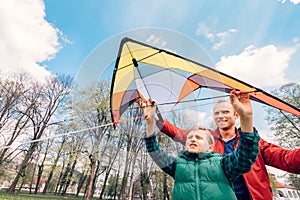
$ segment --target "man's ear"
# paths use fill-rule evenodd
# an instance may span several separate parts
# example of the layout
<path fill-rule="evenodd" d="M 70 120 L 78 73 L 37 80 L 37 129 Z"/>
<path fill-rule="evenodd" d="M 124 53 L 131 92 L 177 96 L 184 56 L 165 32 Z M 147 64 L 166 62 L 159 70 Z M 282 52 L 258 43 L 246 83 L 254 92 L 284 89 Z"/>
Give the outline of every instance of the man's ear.
<path fill-rule="evenodd" d="M 239 117 L 239 115 L 235 110 L 234 115 L 236 119 L 236 121 Z"/>
<path fill-rule="evenodd" d="M 209 152 L 213 152 L 214 150 L 214 145 L 210 145 L 208 151 Z"/>

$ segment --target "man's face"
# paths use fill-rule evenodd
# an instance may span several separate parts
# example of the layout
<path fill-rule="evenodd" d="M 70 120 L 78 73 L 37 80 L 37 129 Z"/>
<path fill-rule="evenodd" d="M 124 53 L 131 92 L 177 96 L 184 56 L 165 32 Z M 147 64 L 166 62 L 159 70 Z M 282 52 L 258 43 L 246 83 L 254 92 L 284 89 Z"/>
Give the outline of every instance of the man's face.
<path fill-rule="evenodd" d="M 209 145 L 209 143 L 207 137 L 205 133 L 206 130 L 194 130 L 188 133 L 185 148 L 186 150 L 191 153 L 203 152 L 212 151 L 213 149 L 213 145 Z"/>
<path fill-rule="evenodd" d="M 238 117 L 238 115 L 234 110 L 232 106 L 229 102 L 222 102 L 217 104 L 216 104 L 214 108 L 214 119 L 217 125 L 220 129 L 227 130 L 231 128 L 233 127 L 231 126 L 235 126 L 235 123 Z"/>

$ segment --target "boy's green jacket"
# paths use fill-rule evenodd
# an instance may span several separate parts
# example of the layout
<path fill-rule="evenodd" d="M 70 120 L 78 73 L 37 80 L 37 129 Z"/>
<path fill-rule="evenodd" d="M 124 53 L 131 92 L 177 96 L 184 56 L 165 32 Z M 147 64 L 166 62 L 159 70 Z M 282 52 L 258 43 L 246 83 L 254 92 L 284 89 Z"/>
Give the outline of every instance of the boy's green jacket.
<path fill-rule="evenodd" d="M 168 154 L 161 149 L 156 139 L 156 135 L 145 138 L 147 149 L 150 155 L 159 167 L 175 179 L 173 194 L 173 200 L 185 199 L 194 200 L 227 200 L 236 199 L 232 186 L 233 181 L 242 174 L 250 170 L 252 165 L 257 158 L 259 135 L 255 129 L 254 134 L 244 133 L 239 130 L 240 139 L 238 148 L 233 152 L 227 156 L 223 157 L 218 153 L 210 152 L 201 152 L 192 154 L 184 150 L 177 158 Z"/>

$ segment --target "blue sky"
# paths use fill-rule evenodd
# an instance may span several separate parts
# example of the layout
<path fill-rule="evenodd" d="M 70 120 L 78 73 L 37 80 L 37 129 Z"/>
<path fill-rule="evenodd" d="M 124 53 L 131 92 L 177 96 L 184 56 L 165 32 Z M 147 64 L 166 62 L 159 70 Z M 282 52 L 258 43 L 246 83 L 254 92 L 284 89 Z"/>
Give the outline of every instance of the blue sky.
<path fill-rule="evenodd" d="M 109 47 L 111 51 L 107 55 L 111 60 L 116 54 L 120 37 L 127 34 L 136 37 L 144 42 L 170 49 L 189 58 L 194 58 L 179 40 L 171 39 L 157 31 L 161 29 L 183 36 L 202 47 L 215 66 L 210 66 L 247 82 L 267 91 L 276 88 L 288 82 L 295 82 L 300 83 L 300 48 L 300 0 L 262 0 L 243 1 L 230 0 L 222 1 L 216 0 L 200 1 L 184 0 L 186 1 L 160 0 L 147 1 L 131 0 L 126 1 L 116 0 L 107 1 L 101 0 L 36 0 L 32 1 L 24 0 L 0 1 L 0 24 L 1 28 L 0 37 L 1 46 L 0 51 L 1 64 L 0 69 L 3 75 L 7 70 L 28 71 L 37 77 L 42 77 L 51 73 L 63 73 L 78 76 L 87 60 L 98 49 Z M 144 36 L 140 36 L 133 30 L 146 30 Z M 93 68 L 89 71 L 93 73 Z M 265 124 L 260 126 L 265 128 Z"/>
<path fill-rule="evenodd" d="M 55 57 L 48 62 L 44 62 L 48 70 L 55 73 L 68 73 L 76 75 L 80 66 L 88 55 L 95 47 L 111 37 L 137 28 L 150 27 L 162 28 L 177 31 L 193 39 L 203 47 L 216 65 L 222 60 L 222 65 L 218 68 L 237 77 L 247 78 L 249 71 L 253 71 L 253 64 L 259 69 L 248 81 L 261 87 L 278 86 L 287 81 L 298 81 L 300 73 L 297 67 L 300 61 L 299 57 L 300 19 L 300 4 L 287 1 L 283 3 L 277 0 L 257 1 L 165 1 L 153 1 L 149 2 L 137 1 L 105 1 L 87 0 L 59 1 L 47 0 L 45 4 L 45 20 L 60 30 L 63 36 L 71 43 L 60 41 L 62 48 L 56 53 Z M 228 65 L 235 68 L 239 66 L 240 71 L 244 71 L 241 76 L 238 72 L 233 72 Z M 271 71 L 273 75 L 266 83 L 265 74 Z M 261 82 L 257 81 L 260 74 L 264 74 Z M 245 62 L 250 64 L 245 70 Z M 267 58 L 263 61 L 261 57 Z"/>

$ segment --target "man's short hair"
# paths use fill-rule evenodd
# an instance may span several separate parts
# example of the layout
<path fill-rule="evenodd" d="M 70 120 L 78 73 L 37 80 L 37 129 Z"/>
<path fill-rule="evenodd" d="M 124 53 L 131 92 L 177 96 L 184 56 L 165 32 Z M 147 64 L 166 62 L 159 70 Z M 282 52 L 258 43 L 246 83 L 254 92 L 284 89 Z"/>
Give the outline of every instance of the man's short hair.
<path fill-rule="evenodd" d="M 227 103 L 231 105 L 230 101 L 223 99 L 219 99 L 215 104 L 213 110 L 214 112 L 216 105 L 223 103 Z M 232 106 L 233 110 L 234 115 L 236 112 L 234 108 Z"/>
<path fill-rule="evenodd" d="M 214 107 L 214 109 L 216 105 L 223 103 L 227 103 L 231 104 L 230 101 L 224 99 L 220 99 L 215 103 Z"/>

